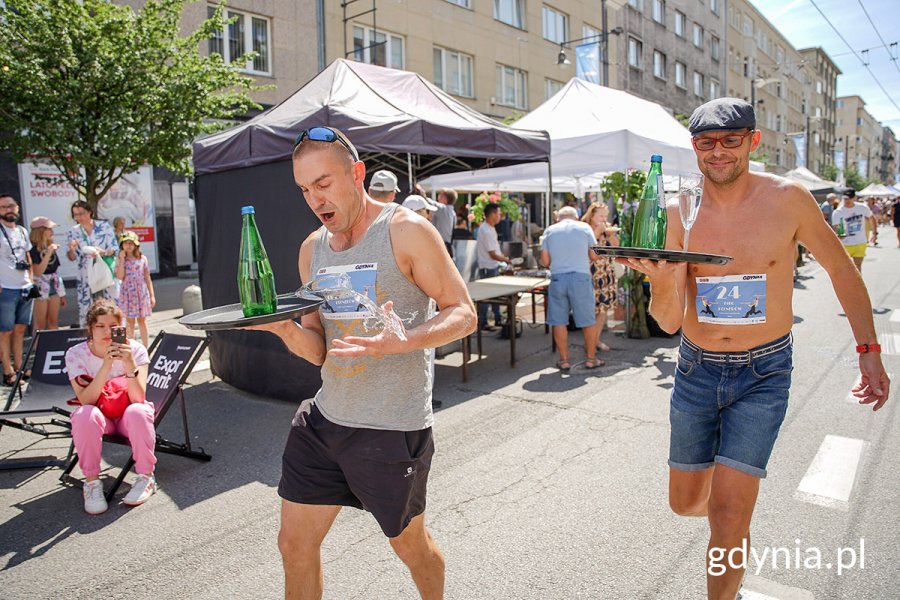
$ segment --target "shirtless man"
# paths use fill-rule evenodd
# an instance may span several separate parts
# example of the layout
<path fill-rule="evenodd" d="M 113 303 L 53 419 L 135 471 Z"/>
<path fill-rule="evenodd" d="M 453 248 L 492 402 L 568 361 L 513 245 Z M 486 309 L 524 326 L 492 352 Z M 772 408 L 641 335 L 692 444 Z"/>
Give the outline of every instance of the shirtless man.
<path fill-rule="evenodd" d="M 354 289 L 406 320 L 405 339 L 387 327 L 373 335 L 365 326 L 373 315 L 351 298 L 333 298 L 331 310 L 304 315 L 299 325 L 290 320 L 255 327 L 278 335 L 292 353 L 322 366 L 322 386 L 314 399 L 303 401 L 295 416 L 283 456 L 282 475 L 278 491 L 282 498 L 279 543 L 285 576 L 285 597 L 291 599 L 321 599 L 324 581 L 319 548 L 343 505 L 363 508 L 372 513 L 397 555 L 407 565 L 422 598 L 443 599 L 444 558 L 424 524 L 426 484 L 433 454 L 430 350 L 472 333 L 476 325 L 474 305 L 435 228 L 425 219 L 398 204 L 378 202 L 365 193 L 363 185 L 367 169 L 344 134 L 327 127 L 314 127 L 298 135 L 293 154 L 293 176 L 307 203 L 323 225 L 301 244 L 298 265 L 303 282 L 318 274 L 345 273 Z M 441 311 L 435 316 L 428 311 L 432 297 Z"/>
<path fill-rule="evenodd" d="M 749 529 L 761 478 L 766 477 L 766 466 L 787 408 L 792 366 L 792 277 L 795 247 L 798 242 L 810 249 L 828 273 L 847 316 L 858 346 L 861 382 L 852 389 L 859 402 L 880 410 L 889 395 L 889 381 L 881 362 L 869 297 L 858 272 L 811 196 L 803 187 L 776 176 L 749 171 L 749 155 L 761 141 L 752 106 L 742 100 L 722 97 L 696 109 L 689 123 L 699 167 L 705 176 L 703 205 L 691 234 L 691 250 L 732 256 L 734 260 L 724 266 L 619 259 L 650 276 L 652 295 L 650 311 L 661 327 L 671 333 L 683 328 L 670 409 L 671 421 L 669 499 L 672 510 L 679 515 L 708 517 L 711 531 L 706 566 L 713 553 L 750 544 Z M 745 569 L 727 566 L 723 573 L 713 576 L 707 568 L 708 599 L 734 600 Z M 680 251 L 683 231 L 675 204 L 669 207 L 667 248 Z M 697 316 L 703 307 L 700 295 L 716 298 L 716 317 Z M 756 295 L 761 298 L 754 315 L 748 319 L 743 303 Z M 731 400 L 723 407 L 717 402 L 722 396 Z"/>

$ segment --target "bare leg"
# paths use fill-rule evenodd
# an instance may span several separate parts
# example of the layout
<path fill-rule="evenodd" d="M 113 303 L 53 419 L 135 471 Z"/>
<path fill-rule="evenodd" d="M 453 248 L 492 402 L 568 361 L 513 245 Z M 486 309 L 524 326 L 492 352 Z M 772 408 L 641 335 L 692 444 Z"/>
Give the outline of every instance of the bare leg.
<path fill-rule="evenodd" d="M 560 362 L 569 362 L 568 353 L 568 346 L 567 342 L 568 336 L 567 325 L 562 325 L 560 326 L 552 326 L 552 334 L 558 350 L 560 358 Z"/>
<path fill-rule="evenodd" d="M 707 556 L 707 567 L 709 567 L 709 550 L 713 548 L 725 549 L 726 554 L 733 548 L 750 548 L 750 525 L 759 489 L 759 478 L 717 463 L 714 472 L 709 502 L 709 520 L 711 532 Z M 707 570 L 707 587 L 709 600 L 733 600 L 739 590 L 746 566 L 740 564 L 736 568 L 726 559 L 723 563 L 725 570 L 721 575 L 710 575 Z"/>
<path fill-rule="evenodd" d="M 35 299 L 33 303 L 33 313 L 32 317 L 34 331 L 40 331 L 48 328 L 47 318 L 49 307 L 49 300 L 41 299 Z"/>
<path fill-rule="evenodd" d="M 26 325 L 16 324 L 13 329 L 11 338 L 13 361 L 14 368 L 17 372 L 21 368 L 23 363 L 24 343 L 24 338 L 27 327 Z"/>
<path fill-rule="evenodd" d="M 442 600 L 444 595 L 445 563 L 443 556 L 424 524 L 424 514 L 420 514 L 412 519 L 410 523 L 399 536 L 390 539 L 391 545 L 398 556 L 408 568 L 423 600 Z"/>
<path fill-rule="evenodd" d="M 856 267 L 861 274 L 862 268 L 862 264 L 864 259 L 861 257 L 853 257 L 853 261 Z"/>
<path fill-rule="evenodd" d="M 607 321 L 607 314 L 608 310 L 606 306 L 601 305 L 598 312 L 596 313 L 597 335 L 597 348 L 601 351 L 609 351 L 610 349 L 608 345 L 603 343 L 601 339 L 603 331 L 606 329 Z"/>
<path fill-rule="evenodd" d="M 149 339 L 148 328 L 146 318 L 138 318 L 137 321 L 143 345 L 146 347 L 149 347 Z"/>
<path fill-rule="evenodd" d="M 126 335 L 128 339 L 134 339 L 135 322 L 135 318 L 126 318 Z"/>
<path fill-rule="evenodd" d="M 2 364 L 4 375 L 8 375 L 14 373 L 14 370 L 12 366 L 10 352 L 11 348 L 10 346 L 12 335 L 12 331 L 7 331 L 3 332 L 0 332 L 0 361 Z"/>
<path fill-rule="evenodd" d="M 320 552 L 321 544 L 340 510 L 341 506 L 319 506 L 300 504 L 282 500 L 281 527 L 278 538 L 278 545 L 282 558 L 285 577 L 285 600 L 319 600 L 323 595 L 324 581 Z"/>
<path fill-rule="evenodd" d="M 680 516 L 694 516 L 699 517 L 707 515 L 714 467 L 698 471 L 685 471 L 670 468 L 669 487 L 669 502 L 671 510 Z"/>
<path fill-rule="evenodd" d="M 61 300 L 59 296 L 54 296 L 48 299 L 48 307 L 46 317 L 46 328 L 49 329 L 54 330 L 59 328 L 58 321 L 59 313 L 61 304 Z M 37 311 L 36 309 L 38 300 L 35 300 L 35 314 Z"/>
<path fill-rule="evenodd" d="M 585 344 L 586 358 L 591 359 L 595 358 L 599 336 L 599 327 L 595 324 L 590 326 L 583 328 L 583 333 Z"/>

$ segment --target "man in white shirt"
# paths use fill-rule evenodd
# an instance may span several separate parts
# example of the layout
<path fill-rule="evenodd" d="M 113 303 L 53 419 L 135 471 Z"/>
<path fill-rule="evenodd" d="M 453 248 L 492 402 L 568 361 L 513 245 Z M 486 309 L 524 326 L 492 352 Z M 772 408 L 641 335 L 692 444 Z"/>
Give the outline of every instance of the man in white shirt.
<path fill-rule="evenodd" d="M 843 222 L 844 237 L 840 239 L 860 273 L 867 248 L 866 221 L 874 230 L 877 226 L 872 213 L 867 204 L 855 202 L 856 190 L 848 189 L 843 194 L 843 203 L 832 212 L 831 223 L 836 232 L 840 231 L 839 225 Z"/>
<path fill-rule="evenodd" d="M 0 241 L 0 299 L 0 361 L 2 361 L 4 384 L 11 385 L 14 381 L 16 372 L 22 367 L 23 357 L 23 346 L 25 331 L 31 321 L 33 301 L 29 293 L 33 286 L 29 253 L 32 246 L 27 231 L 17 224 L 19 213 L 19 207 L 16 200 L 10 194 L 0 194 L 0 224 L 2 228 L 3 237 Z M 10 359 L 11 351 L 13 356 L 12 363 Z"/>
<path fill-rule="evenodd" d="M 477 240 L 476 251 L 478 266 L 478 280 L 499 275 L 500 262 L 509 262 L 509 258 L 502 254 L 495 227 L 502 217 L 499 205 L 495 203 L 487 203 L 484 209 L 484 220 L 478 228 L 476 236 Z M 494 325 L 490 326 L 487 322 L 487 303 L 478 303 L 478 324 L 481 329 L 487 331 L 499 331 L 501 321 L 500 306 L 496 304 L 491 304 L 494 317 Z"/>

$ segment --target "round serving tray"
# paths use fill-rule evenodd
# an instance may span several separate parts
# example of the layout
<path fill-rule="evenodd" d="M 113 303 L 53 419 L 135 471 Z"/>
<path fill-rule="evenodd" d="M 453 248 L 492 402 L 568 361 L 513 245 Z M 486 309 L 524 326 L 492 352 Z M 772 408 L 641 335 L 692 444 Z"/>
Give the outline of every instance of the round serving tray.
<path fill-rule="evenodd" d="M 734 259 L 730 256 L 702 253 L 629 247 L 611 246 L 593 246 L 592 250 L 599 255 L 620 258 L 629 258 L 672 261 L 673 262 L 686 262 L 725 265 Z"/>
<path fill-rule="evenodd" d="M 293 294 L 286 294 L 277 296 L 278 307 L 274 313 L 251 317 L 244 317 L 240 303 L 233 304 L 209 309 L 187 315 L 178 320 L 180 324 L 190 329 L 199 330 L 215 330 L 239 328 L 275 322 L 289 319 L 293 319 L 314 311 L 321 305 L 322 300 L 311 300 L 299 298 Z"/>

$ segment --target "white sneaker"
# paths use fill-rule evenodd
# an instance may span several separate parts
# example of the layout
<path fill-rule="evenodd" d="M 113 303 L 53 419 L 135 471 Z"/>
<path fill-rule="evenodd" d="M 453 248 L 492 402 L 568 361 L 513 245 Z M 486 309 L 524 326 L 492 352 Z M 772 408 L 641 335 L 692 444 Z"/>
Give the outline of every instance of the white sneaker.
<path fill-rule="evenodd" d="M 123 499 L 124 504 L 132 506 L 137 506 L 142 504 L 148 500 L 157 490 L 157 486 L 153 475 L 146 475 L 138 474 L 128 494 Z"/>
<path fill-rule="evenodd" d="M 101 480 L 96 480 L 83 483 L 84 509 L 88 514 L 97 515 L 104 513 L 108 509 L 108 505 L 105 499 L 103 486 Z"/>

